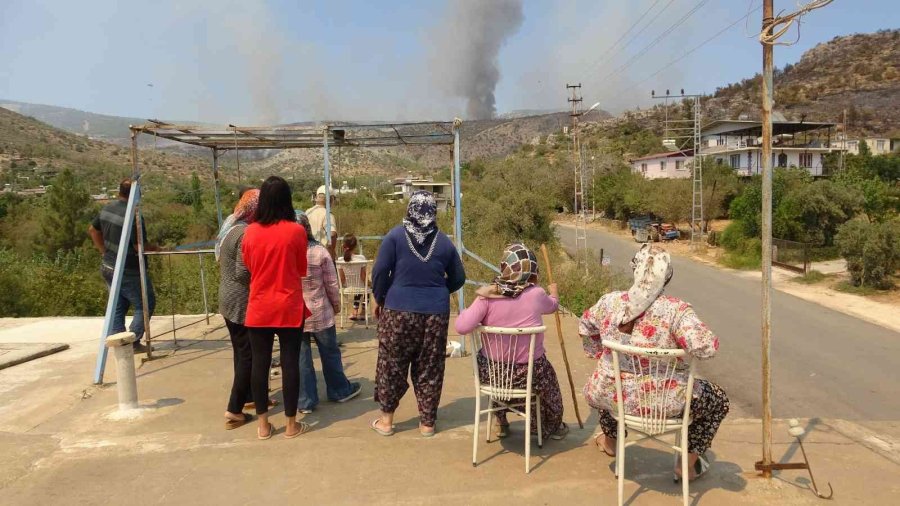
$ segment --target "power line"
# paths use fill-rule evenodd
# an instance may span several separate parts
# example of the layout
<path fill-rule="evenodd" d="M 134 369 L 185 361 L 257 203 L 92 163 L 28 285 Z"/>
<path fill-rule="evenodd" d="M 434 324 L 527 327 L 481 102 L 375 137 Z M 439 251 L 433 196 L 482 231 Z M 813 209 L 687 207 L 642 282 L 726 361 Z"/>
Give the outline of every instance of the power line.
<path fill-rule="evenodd" d="M 646 16 L 661 0 L 655 0 L 653 4 L 639 17 L 637 21 L 633 24 L 600 56 L 594 66 L 598 66 L 603 62 L 605 57 L 636 27 L 637 27 Z M 627 46 L 648 27 L 652 24 L 661 13 L 666 10 L 666 8 L 674 2 L 674 0 L 670 0 L 669 3 L 664 6 L 663 9 L 656 14 L 653 19 L 623 46 L 623 48 Z"/>
<path fill-rule="evenodd" d="M 602 80 L 604 81 L 616 74 L 620 73 L 631 65 L 645 54 L 656 45 L 664 38 L 682 24 L 696 12 L 702 8 L 709 0 L 702 0 L 677 21 L 653 40 L 652 42 L 643 48 L 622 65 L 605 76 Z"/>
<path fill-rule="evenodd" d="M 674 60 L 673 60 L 652 74 L 634 84 L 635 85 L 641 84 L 651 79 L 684 59 L 702 47 L 715 39 L 739 23 L 750 17 L 750 16 L 763 7 L 760 5 L 724 28 Z"/>

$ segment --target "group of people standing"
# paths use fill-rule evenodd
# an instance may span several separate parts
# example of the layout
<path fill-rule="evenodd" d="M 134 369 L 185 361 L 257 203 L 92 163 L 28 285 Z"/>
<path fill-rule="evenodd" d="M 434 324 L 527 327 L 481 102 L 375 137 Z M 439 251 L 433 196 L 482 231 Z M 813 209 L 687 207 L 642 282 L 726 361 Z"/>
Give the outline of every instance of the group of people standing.
<path fill-rule="evenodd" d="M 220 308 L 233 342 L 235 375 L 226 417 L 226 428 L 241 426 L 252 418 L 242 410 L 253 406 L 259 418 L 258 437 L 267 440 L 274 431 L 269 419 L 268 379 L 275 334 L 279 339 L 287 439 L 309 432 L 311 426 L 296 419 L 297 411 L 310 413 L 319 403 L 310 347 L 314 339 L 319 350 L 329 401 L 345 402 L 360 394 L 360 383 L 350 382 L 344 373 L 335 330 L 335 314 L 342 310 L 333 247 L 338 237 L 315 233 L 307 215 L 293 211 L 290 188 L 281 177 L 271 176 L 257 189 L 246 191 L 220 231 L 216 251 L 221 267 Z M 412 194 L 404 220 L 383 238 L 372 273 L 374 315 L 377 321 L 378 348 L 374 397 L 381 410 L 369 427 L 382 437 L 395 433 L 394 414 L 411 381 L 419 413 L 419 431 L 424 438 L 434 436 L 443 383 L 451 294 L 464 286 L 466 276 L 461 257 L 450 239 L 438 229 L 434 195 L 424 190 Z M 599 412 L 602 435 L 596 442 L 610 456 L 615 454 L 617 398 L 610 351 L 601 344 L 605 340 L 644 347 L 681 348 L 700 360 L 714 356 L 719 341 L 686 302 L 662 294 L 673 274 L 670 255 L 658 247 L 645 245 L 632 260 L 635 282 L 628 291 L 608 293 L 582 315 L 579 328 L 588 354 L 599 362 L 583 390 L 588 403 Z M 528 327 L 542 325 L 542 316 L 557 311 L 559 300 L 557 285 L 538 286 L 539 269 L 535 254 L 522 243 L 508 245 L 499 264 L 500 275 L 478 291 L 476 300 L 458 315 L 454 329 L 463 336 L 481 325 L 500 327 Z M 721 388 L 710 382 L 697 379 L 691 404 L 690 450 L 692 479 L 705 471 L 703 456 L 728 409 L 728 400 Z M 564 439 L 570 430 L 563 420 L 563 403 L 557 376 L 544 351 L 543 335 L 538 335 L 534 349 L 533 388 L 541 397 L 542 437 Z M 641 371 L 623 371 L 625 408 L 628 414 L 640 414 L 643 408 L 629 392 L 651 380 Z M 514 387 L 524 387 L 528 374 L 528 346 L 515 350 Z M 493 357 L 487 348 L 477 351 L 479 374 L 485 382 Z M 499 438 L 510 434 L 505 413 L 499 411 L 494 431 Z M 355 239 L 349 237 L 342 250 L 345 261 L 354 260 Z M 673 388 L 684 388 L 686 368 L 675 375 Z M 667 410 L 675 417 L 685 408 L 675 398 Z M 321 245 L 320 236 L 333 248 Z"/>

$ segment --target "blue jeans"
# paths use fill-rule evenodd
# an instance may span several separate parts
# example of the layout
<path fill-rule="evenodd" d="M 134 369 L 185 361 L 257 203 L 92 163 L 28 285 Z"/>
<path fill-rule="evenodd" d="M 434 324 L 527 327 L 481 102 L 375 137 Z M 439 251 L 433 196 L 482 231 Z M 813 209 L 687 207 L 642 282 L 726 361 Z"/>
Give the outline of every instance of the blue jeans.
<path fill-rule="evenodd" d="M 129 329 L 136 337 L 136 343 L 140 342 L 144 334 L 143 305 L 141 294 L 140 271 L 126 269 L 123 273 L 121 288 L 113 320 L 112 333 L 125 332 L 125 317 L 130 307 L 134 306 L 134 314 Z M 152 317 L 155 307 L 155 295 L 152 284 L 148 276 L 146 280 L 149 311 L 148 319 Z M 101 265 L 101 273 L 109 288 L 111 286 L 114 269 L 105 265 Z"/>
<path fill-rule="evenodd" d="M 352 391 L 352 387 L 343 370 L 341 352 L 337 343 L 336 328 L 333 326 L 327 329 L 316 332 L 304 332 L 301 340 L 300 357 L 300 391 L 298 409 L 314 409 L 319 403 L 316 378 L 311 349 L 311 340 L 315 339 L 322 364 L 323 374 L 326 385 L 326 393 L 329 400 L 334 401 L 347 397 Z"/>

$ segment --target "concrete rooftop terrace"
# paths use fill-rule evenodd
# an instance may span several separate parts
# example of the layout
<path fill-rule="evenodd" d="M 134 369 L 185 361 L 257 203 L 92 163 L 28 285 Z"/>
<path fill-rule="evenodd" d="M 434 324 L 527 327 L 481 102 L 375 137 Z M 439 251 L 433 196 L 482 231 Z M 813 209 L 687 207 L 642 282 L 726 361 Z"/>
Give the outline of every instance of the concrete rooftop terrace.
<path fill-rule="evenodd" d="M 378 409 L 371 396 L 377 350 L 374 330 L 358 328 L 340 332 L 347 375 L 363 384 L 363 395 L 347 404 L 324 403 L 304 420 L 317 423 L 312 432 L 292 441 L 281 438 L 285 421 L 278 406 L 272 420 L 279 432 L 269 441 L 257 441 L 254 423 L 225 432 L 222 417 L 230 388 L 232 360 L 229 339 L 218 316 L 208 326 L 201 324 L 178 332 L 180 348 L 175 351 L 166 339 L 155 344 L 166 357 L 138 366 L 138 389 L 144 412 L 136 418 L 117 416 L 114 359 L 111 355 L 104 387 L 90 384 L 101 320 L 97 318 L 0 319 L 0 343 L 65 342 L 71 349 L 0 371 L 0 504 L 171 504 L 189 502 L 204 504 L 280 503 L 286 499 L 303 504 L 494 504 L 504 501 L 520 504 L 614 504 L 617 496 L 611 460 L 591 443 L 597 422 L 578 393 L 582 415 L 587 418 L 584 430 L 577 428 L 552 317 L 548 319 L 548 356 L 559 374 L 566 403 L 565 419 L 573 430 L 565 441 L 547 441 L 542 449 L 532 448 L 532 473 L 523 474 L 523 420 L 513 418 L 513 435 L 505 441 L 479 445 L 479 466 L 471 467 L 472 429 L 474 405 L 471 359 L 448 359 L 437 437 L 425 440 L 418 435 L 414 396 L 410 390 L 397 413 L 398 433 L 385 439 L 367 428 Z M 891 504 L 900 496 L 900 458 L 897 446 L 846 420 L 802 420 L 809 431 L 804 442 L 821 488 L 829 480 L 835 488 L 835 504 Z M 734 405 L 712 448 L 711 473 L 691 485 L 692 504 L 820 504 L 808 490 L 805 471 L 785 471 L 769 482 L 757 477 L 752 465 L 759 457 L 760 424 L 753 415 Z M 672 455 L 660 447 L 645 445 L 628 449 L 626 469 L 626 501 L 630 504 L 680 504 L 680 487 L 671 481 Z M 563 325 L 577 390 L 595 366 L 581 351 L 573 318 L 564 316 Z M 775 422 L 775 456 L 783 462 L 801 459 L 783 420 Z M 159 316 L 152 323 L 156 332 L 172 327 L 171 317 Z M 900 436 L 897 422 L 882 422 L 879 433 Z M 280 381 L 276 380 L 274 396 L 280 399 Z M 177 317 L 176 325 L 196 318 Z"/>

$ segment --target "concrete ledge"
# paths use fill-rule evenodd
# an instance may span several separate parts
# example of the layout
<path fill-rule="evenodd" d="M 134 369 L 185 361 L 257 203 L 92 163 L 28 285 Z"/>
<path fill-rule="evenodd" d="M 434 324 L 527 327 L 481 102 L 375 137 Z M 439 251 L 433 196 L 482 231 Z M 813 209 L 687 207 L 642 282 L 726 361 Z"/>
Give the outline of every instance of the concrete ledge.
<path fill-rule="evenodd" d="M 0 370 L 69 349 L 69 345 L 60 343 L 4 343 L 0 345 Z"/>

